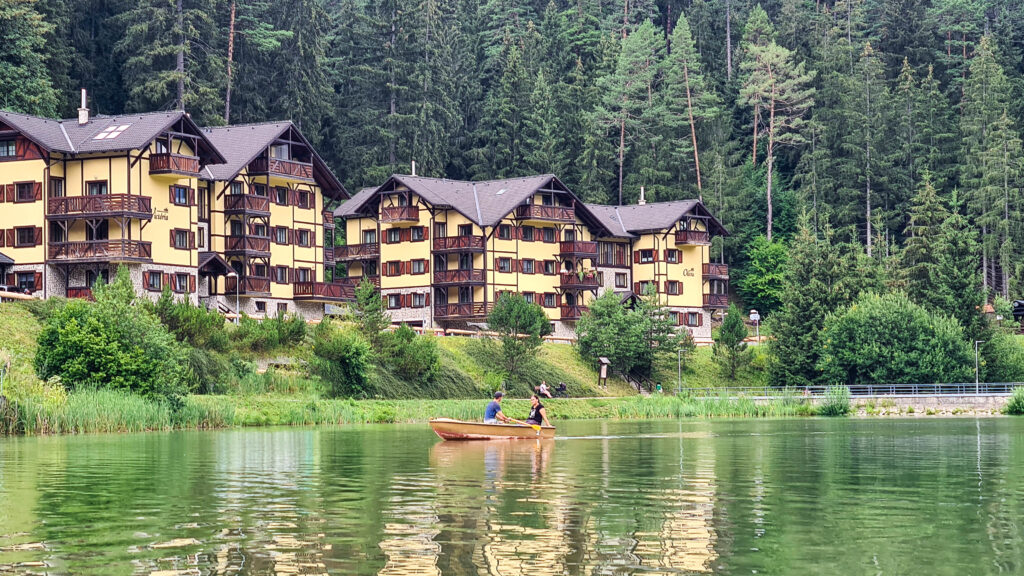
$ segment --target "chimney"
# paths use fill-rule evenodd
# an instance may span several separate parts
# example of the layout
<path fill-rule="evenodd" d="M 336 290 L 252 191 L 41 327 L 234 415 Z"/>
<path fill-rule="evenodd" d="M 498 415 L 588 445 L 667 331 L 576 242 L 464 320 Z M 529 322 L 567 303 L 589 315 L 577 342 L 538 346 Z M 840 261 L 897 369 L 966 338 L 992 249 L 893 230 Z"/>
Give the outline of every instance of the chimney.
<path fill-rule="evenodd" d="M 411 160 L 411 176 L 416 176 L 416 163 L 414 159 L 412 162 Z"/>
<path fill-rule="evenodd" d="M 89 121 L 89 110 L 87 107 L 87 94 L 86 89 L 83 88 L 81 91 L 81 102 L 80 106 L 78 110 L 78 121 L 79 125 L 86 125 Z"/>
<path fill-rule="evenodd" d="M 646 204 L 645 195 L 645 191 L 644 186 L 640 186 L 640 194 L 638 202 L 638 205 L 644 205 Z"/>

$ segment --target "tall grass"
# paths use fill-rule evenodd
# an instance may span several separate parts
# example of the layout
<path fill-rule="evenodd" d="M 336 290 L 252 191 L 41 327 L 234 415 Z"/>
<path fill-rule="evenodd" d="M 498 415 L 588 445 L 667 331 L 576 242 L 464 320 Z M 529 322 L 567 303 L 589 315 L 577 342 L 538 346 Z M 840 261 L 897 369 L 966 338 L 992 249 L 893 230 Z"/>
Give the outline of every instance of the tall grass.
<path fill-rule="evenodd" d="M 1009 415 L 1024 415 L 1024 387 L 1016 387 L 1003 409 L 1003 413 Z"/>
<path fill-rule="evenodd" d="M 818 413 L 824 416 L 843 416 L 847 414 L 851 411 L 851 398 L 849 388 L 845 386 L 829 386 L 826 390 L 824 399 L 818 409 Z"/>

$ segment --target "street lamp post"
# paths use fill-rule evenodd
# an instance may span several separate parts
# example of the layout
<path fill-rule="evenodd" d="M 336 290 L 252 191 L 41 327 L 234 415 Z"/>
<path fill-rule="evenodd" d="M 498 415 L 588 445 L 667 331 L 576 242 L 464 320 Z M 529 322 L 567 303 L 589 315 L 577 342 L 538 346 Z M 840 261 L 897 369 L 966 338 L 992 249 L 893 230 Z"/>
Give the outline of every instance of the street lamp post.
<path fill-rule="evenodd" d="M 236 288 L 235 293 L 236 297 L 235 316 L 234 322 L 237 326 L 239 323 L 240 312 L 239 303 L 239 276 L 236 272 L 232 271 L 227 274 L 227 278 L 236 278 Z"/>
<path fill-rule="evenodd" d="M 975 370 L 976 380 L 976 388 L 975 393 L 978 394 L 979 392 L 979 345 L 985 341 L 976 340 L 974 343 L 976 362 Z"/>

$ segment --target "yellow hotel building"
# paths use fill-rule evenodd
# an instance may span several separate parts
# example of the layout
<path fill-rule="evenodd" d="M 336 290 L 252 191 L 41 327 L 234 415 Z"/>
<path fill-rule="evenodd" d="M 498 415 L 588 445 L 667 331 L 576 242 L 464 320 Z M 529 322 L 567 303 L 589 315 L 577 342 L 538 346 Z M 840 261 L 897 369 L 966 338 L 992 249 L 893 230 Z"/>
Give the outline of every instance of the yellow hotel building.
<path fill-rule="evenodd" d="M 325 282 L 325 270 L 333 267 L 333 215 L 324 209 L 324 198 L 343 199 L 349 194 L 291 122 L 200 129 L 184 111 L 92 117 L 84 106 L 77 119 L 54 120 L 0 111 L 0 274 L 0 281 L 40 297 L 91 297 L 91 287 L 98 277 L 108 280 L 118 266 L 128 266 L 137 291 L 155 297 L 168 285 L 176 295 L 227 313 L 239 310 L 256 316 L 284 311 L 309 317 L 322 317 L 325 302 L 342 301 L 341 286 Z"/>
<path fill-rule="evenodd" d="M 393 321 L 434 328 L 461 328 L 484 320 L 501 291 L 518 293 L 545 308 L 556 336 L 573 337 L 576 323 L 592 298 L 609 289 L 621 294 L 624 302 L 652 286 L 679 326 L 686 326 L 698 340 L 710 340 L 712 312 L 727 306 L 728 267 L 710 262 L 710 238 L 727 232 L 698 200 L 615 207 L 585 204 L 553 175 L 475 182 L 396 175 L 379 187 L 363 189 L 335 211 L 335 218 L 344 221 L 347 245 L 335 247 L 335 259 L 346 264 L 348 276 L 337 281 L 352 288 L 365 277 L 379 288 Z"/>

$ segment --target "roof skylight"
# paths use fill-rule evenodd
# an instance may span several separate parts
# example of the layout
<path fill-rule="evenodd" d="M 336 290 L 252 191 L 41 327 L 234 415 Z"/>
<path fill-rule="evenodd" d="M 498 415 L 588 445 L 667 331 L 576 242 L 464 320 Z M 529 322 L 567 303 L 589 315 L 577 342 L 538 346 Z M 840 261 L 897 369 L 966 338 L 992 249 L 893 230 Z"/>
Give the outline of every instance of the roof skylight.
<path fill-rule="evenodd" d="M 114 139 L 130 127 L 130 124 L 125 124 L 123 125 L 113 125 L 106 128 L 94 137 L 93 140 Z"/>

